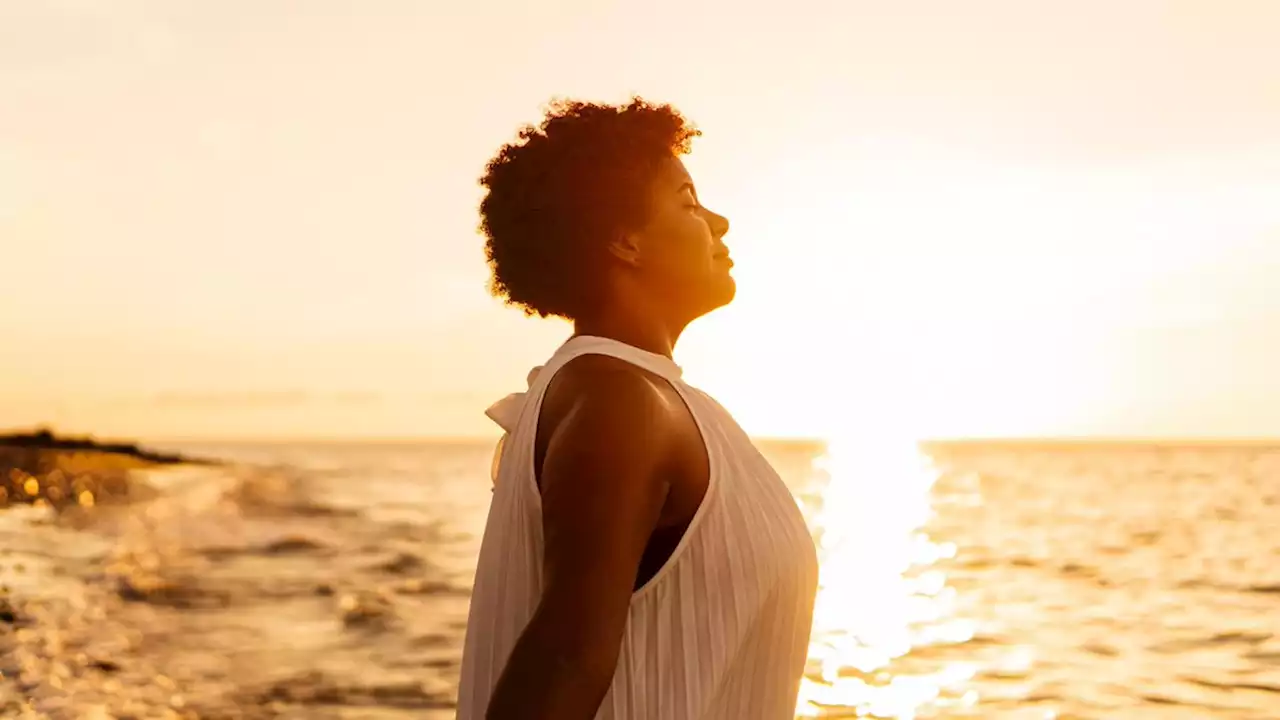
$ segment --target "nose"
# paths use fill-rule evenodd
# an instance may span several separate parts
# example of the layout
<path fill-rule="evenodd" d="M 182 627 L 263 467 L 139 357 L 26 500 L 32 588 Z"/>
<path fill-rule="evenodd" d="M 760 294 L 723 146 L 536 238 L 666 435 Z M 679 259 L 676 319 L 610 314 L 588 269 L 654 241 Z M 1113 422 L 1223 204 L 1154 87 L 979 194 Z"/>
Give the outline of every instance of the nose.
<path fill-rule="evenodd" d="M 724 236 L 729 231 L 729 220 L 725 217 L 707 209 L 706 212 L 708 225 L 713 235 L 717 239 Z"/>

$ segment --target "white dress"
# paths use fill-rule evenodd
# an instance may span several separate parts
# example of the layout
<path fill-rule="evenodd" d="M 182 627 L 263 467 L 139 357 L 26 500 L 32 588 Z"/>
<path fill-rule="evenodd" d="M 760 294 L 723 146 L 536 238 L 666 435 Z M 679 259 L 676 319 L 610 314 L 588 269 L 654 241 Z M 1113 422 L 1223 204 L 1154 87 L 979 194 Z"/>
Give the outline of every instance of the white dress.
<path fill-rule="evenodd" d="M 532 470 L 538 413 L 549 381 L 569 360 L 587 353 L 621 358 L 667 380 L 687 404 L 706 444 L 711 474 L 705 496 L 672 556 L 646 584 L 634 593 L 613 681 L 595 718 L 599 720 L 791 720 L 795 715 L 798 690 L 807 655 L 818 569 L 814 544 L 793 496 L 728 412 L 706 394 L 682 382 L 680 368 L 670 359 L 610 339 L 578 336 L 565 343 L 544 366 L 530 373 L 528 392 L 509 396 L 490 408 L 488 415 L 509 431 L 503 443 L 471 601 L 458 700 L 458 720 L 483 720 L 495 685 L 516 642 L 538 604 L 542 587 L 543 540 L 539 490 Z"/>

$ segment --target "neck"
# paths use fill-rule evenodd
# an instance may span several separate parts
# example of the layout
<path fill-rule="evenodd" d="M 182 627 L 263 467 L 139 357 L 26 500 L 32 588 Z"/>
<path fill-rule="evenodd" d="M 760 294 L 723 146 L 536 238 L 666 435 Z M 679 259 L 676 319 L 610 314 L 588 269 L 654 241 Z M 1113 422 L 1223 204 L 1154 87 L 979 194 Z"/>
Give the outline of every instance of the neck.
<path fill-rule="evenodd" d="M 676 342 L 684 328 L 684 324 L 674 324 L 663 321 L 654 314 L 616 306 L 590 318 L 575 320 L 574 327 L 576 336 L 587 335 L 612 339 L 652 353 L 671 358 Z"/>

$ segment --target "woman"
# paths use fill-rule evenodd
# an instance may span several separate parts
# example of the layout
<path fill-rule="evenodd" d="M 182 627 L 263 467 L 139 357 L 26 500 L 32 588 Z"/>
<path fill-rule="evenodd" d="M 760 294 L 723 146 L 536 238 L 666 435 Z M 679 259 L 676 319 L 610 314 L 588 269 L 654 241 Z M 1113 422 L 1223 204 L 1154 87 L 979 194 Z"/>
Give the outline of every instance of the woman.
<path fill-rule="evenodd" d="M 492 406 L 489 413 L 506 430 L 471 603 L 459 697 L 460 720 L 788 719 L 794 717 L 799 679 L 805 664 L 817 575 L 815 550 L 793 497 L 727 412 L 710 397 L 684 383 L 670 354 L 687 323 L 730 302 L 736 293 L 729 253 L 722 241 L 729 222 L 703 206 L 681 159 L 697 133 L 675 109 L 635 100 L 621 107 L 570 101 L 554 104 L 539 127 L 525 129 L 490 162 L 481 183 L 488 190 L 480 209 L 495 293 L 528 314 L 572 320 L 576 332 L 529 380 L 529 390 Z"/>

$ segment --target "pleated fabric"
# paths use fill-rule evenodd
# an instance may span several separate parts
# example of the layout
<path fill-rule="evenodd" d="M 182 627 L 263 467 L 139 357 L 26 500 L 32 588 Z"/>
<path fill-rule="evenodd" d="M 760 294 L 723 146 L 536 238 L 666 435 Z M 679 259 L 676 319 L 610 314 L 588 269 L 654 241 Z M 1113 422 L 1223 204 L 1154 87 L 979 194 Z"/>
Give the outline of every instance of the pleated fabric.
<path fill-rule="evenodd" d="M 496 466 L 494 493 L 482 542 L 468 620 L 458 702 L 459 720 L 483 720 L 492 692 L 517 639 L 538 605 L 542 587 L 542 534 L 540 496 L 533 470 L 537 419 L 546 388 L 554 374 L 573 358 L 586 354 L 607 355 L 629 362 L 667 380 L 683 399 L 701 431 L 709 458 L 709 483 L 703 501 L 670 559 L 631 599 L 627 624 L 612 684 L 596 716 L 597 720 L 789 720 L 795 716 L 799 682 L 806 660 L 818 574 L 815 548 L 794 497 L 728 412 L 711 397 L 683 382 L 680 368 L 670 359 L 606 338 L 578 336 L 565 343 L 544 365 L 529 374 L 529 391 L 508 396 L 491 407 L 487 413 L 507 431 Z"/>

